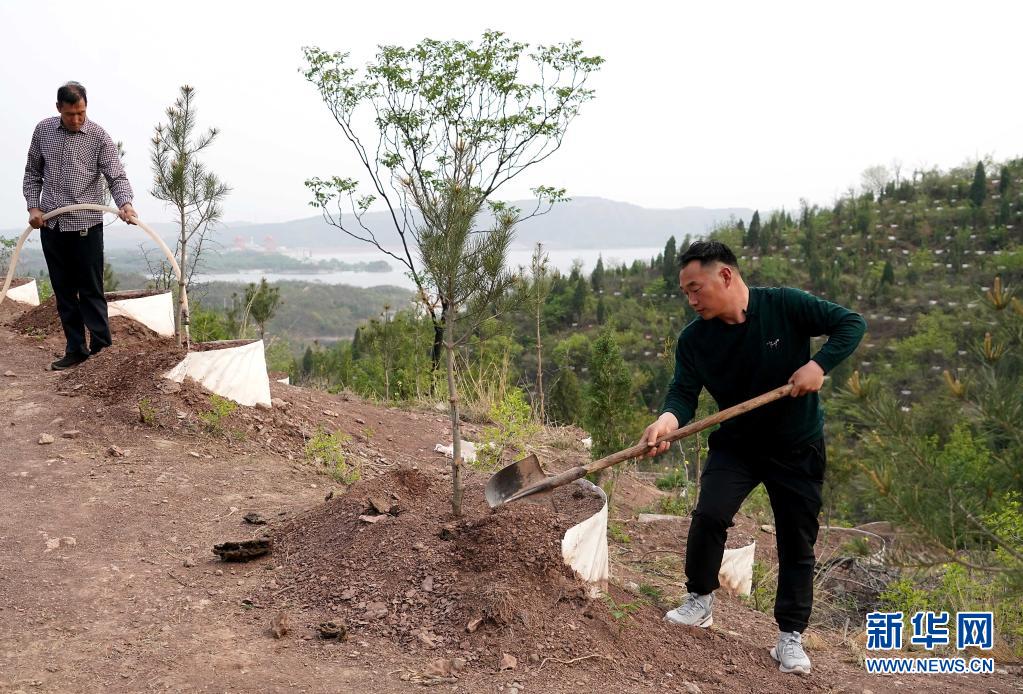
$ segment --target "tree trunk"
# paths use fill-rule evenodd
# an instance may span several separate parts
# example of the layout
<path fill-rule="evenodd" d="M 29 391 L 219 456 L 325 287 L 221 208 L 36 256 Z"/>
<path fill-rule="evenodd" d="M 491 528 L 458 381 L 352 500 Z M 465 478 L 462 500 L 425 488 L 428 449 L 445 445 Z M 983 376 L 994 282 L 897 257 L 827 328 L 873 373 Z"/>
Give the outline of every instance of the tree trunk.
<path fill-rule="evenodd" d="M 184 339 L 185 323 L 186 318 L 184 300 L 185 295 L 186 273 L 185 265 L 186 257 L 186 222 L 184 208 L 179 208 L 180 220 L 180 232 L 179 243 L 180 247 L 179 270 L 179 277 L 178 286 L 179 290 L 177 318 L 177 343 L 180 347 Z"/>
<path fill-rule="evenodd" d="M 454 374 L 455 365 L 454 356 L 454 322 L 453 318 L 455 306 L 452 302 L 445 310 L 445 324 L 446 340 L 444 344 L 446 352 L 446 366 L 449 397 L 452 437 L 452 512 L 455 517 L 461 516 L 463 491 L 461 475 L 461 445 L 460 422 L 458 408 L 458 397 L 456 389 Z"/>
<path fill-rule="evenodd" d="M 537 349 L 537 378 L 538 412 L 539 420 L 542 425 L 546 425 L 542 364 L 541 319 L 540 321 L 542 307 L 538 301 L 536 309 L 536 327 Z"/>
<path fill-rule="evenodd" d="M 435 387 L 436 375 L 439 368 L 442 351 L 444 343 L 445 324 L 443 319 L 439 321 L 431 315 L 434 331 L 434 336 L 431 357 L 430 397 L 435 396 Z M 447 315 L 445 309 L 441 316 Z"/>

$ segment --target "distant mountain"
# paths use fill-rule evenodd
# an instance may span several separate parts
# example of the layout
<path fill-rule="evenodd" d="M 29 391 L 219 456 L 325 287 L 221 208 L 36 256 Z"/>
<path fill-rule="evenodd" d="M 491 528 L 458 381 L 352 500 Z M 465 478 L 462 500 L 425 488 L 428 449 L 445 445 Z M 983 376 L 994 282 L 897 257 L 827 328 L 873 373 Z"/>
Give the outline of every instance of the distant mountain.
<path fill-rule="evenodd" d="M 522 222 L 517 229 L 515 244 L 529 247 L 539 240 L 550 248 L 612 248 L 661 246 L 672 234 L 679 240 L 687 234 L 695 236 L 705 234 L 718 224 L 734 218 L 748 221 L 753 211 L 746 208 L 712 208 L 690 207 L 674 209 L 648 209 L 631 204 L 593 197 L 580 197 L 555 206 L 549 213 Z M 234 222 L 223 224 L 215 239 L 224 248 L 231 248 L 238 241 L 248 244 L 265 245 L 270 239 L 277 248 L 298 249 L 320 252 L 341 248 L 367 247 L 326 223 L 319 215 L 281 223 Z M 364 218 L 363 223 L 375 233 L 384 245 L 392 247 L 398 243 L 389 214 L 385 212 L 370 212 Z M 106 247 L 113 249 L 137 246 L 144 233 L 118 223 L 105 231 Z M 171 224 L 150 224 L 169 243 L 174 239 L 174 230 Z M 535 201 L 517 201 L 512 203 L 527 213 L 535 208 Z M 16 235 L 20 231 L 8 230 L 4 235 Z"/>

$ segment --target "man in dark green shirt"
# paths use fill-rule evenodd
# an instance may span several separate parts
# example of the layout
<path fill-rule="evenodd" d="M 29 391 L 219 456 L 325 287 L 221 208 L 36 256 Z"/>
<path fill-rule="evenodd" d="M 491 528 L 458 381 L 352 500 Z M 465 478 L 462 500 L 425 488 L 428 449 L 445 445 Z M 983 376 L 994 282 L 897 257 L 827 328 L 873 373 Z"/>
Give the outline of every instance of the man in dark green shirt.
<path fill-rule="evenodd" d="M 680 287 L 699 317 L 682 330 L 676 347 L 675 370 L 660 417 L 645 430 L 642 441 L 650 445 L 649 457 L 665 452 L 670 444 L 655 445 L 656 439 L 693 419 L 700 390 L 705 387 L 722 410 L 790 382 L 792 395 L 727 421 L 709 436 L 710 452 L 701 477 L 701 491 L 689 530 L 686 552 L 687 597 L 684 603 L 664 616 L 674 623 L 705 627 L 712 624 L 713 591 L 719 587 L 718 576 L 729 526 L 743 501 L 760 482 L 766 486 L 775 518 L 779 565 L 775 615 L 781 635 L 771 653 L 783 672 L 809 673 L 811 664 L 801 645 L 801 632 L 806 628 L 812 608 L 814 557 L 826 456 L 823 435 L 823 417 L 818 396 L 825 374 L 855 350 L 867 327 L 861 315 L 797 289 L 748 287 L 741 277 L 734 252 L 718 241 L 697 241 L 681 257 Z M 815 355 L 810 355 L 810 337 L 828 334 L 829 339 Z"/>

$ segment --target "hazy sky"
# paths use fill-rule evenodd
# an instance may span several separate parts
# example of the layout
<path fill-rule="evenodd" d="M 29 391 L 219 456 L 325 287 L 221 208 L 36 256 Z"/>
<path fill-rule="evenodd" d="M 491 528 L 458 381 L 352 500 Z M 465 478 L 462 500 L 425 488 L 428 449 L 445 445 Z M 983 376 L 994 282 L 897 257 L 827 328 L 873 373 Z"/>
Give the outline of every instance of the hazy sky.
<path fill-rule="evenodd" d="M 339 131 L 314 89 L 299 75 L 302 45 L 349 51 L 359 65 L 372 57 L 377 44 L 412 44 L 425 37 L 473 39 L 489 28 L 530 43 L 576 39 L 608 61 L 592 82 L 597 94 L 570 128 L 565 146 L 526 180 L 502 191 L 506 199 L 525 197 L 537 182 L 566 187 L 572 196 L 600 196 L 650 207 L 794 206 L 801 196 L 825 205 L 858 180 L 865 166 L 900 159 L 907 171 L 919 165 L 949 167 L 987 154 L 1002 159 L 1019 156 L 1023 91 L 1019 87 L 1019 31 L 1023 23 L 1023 2 L 668 2 L 586 3 L 521 0 L 512 3 L 452 2 L 193 2 L 60 2 L 5 0 L 0 5 L 0 204 L 0 228 L 23 228 L 28 220 L 21 191 L 26 152 L 34 123 L 54 113 L 56 87 L 72 78 L 89 89 L 89 116 L 126 144 L 129 177 L 137 193 L 136 208 L 146 221 L 164 221 L 168 213 L 150 197 L 149 138 L 183 83 L 197 88 L 200 126 L 219 126 L 223 136 L 207 157 L 210 166 L 235 188 L 226 205 L 226 219 L 270 222 L 314 215 L 303 181 L 310 176 L 357 173 Z"/>

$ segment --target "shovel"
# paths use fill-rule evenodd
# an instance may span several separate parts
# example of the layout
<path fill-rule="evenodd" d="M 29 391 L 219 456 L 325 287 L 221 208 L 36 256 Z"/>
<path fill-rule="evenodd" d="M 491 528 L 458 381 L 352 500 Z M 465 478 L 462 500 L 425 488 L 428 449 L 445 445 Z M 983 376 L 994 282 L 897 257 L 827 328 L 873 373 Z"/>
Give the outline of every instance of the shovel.
<path fill-rule="evenodd" d="M 551 477 L 547 477 L 534 454 L 507 466 L 492 476 L 487 483 L 485 490 L 486 499 L 491 508 L 548 491 L 581 478 L 589 474 L 640 456 L 650 450 L 650 446 L 641 443 L 585 465 L 575 467 Z M 685 438 L 720 423 L 789 395 L 793 385 L 786 384 L 771 391 L 670 432 L 657 439 L 657 443 L 672 442 Z"/>

